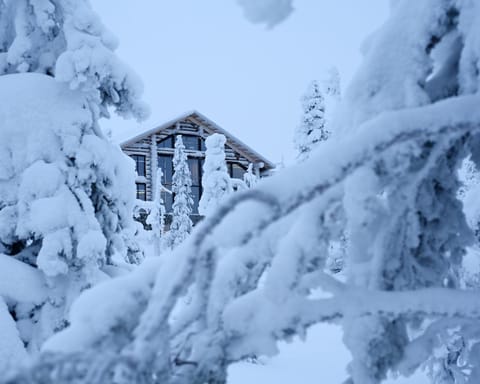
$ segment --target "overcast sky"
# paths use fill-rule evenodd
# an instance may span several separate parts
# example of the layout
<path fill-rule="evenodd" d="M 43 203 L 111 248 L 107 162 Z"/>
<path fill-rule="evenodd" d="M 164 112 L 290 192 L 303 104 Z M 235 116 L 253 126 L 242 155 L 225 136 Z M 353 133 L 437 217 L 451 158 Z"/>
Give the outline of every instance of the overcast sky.
<path fill-rule="evenodd" d="M 104 124 L 125 136 L 125 130 L 134 135 L 140 130 L 158 125 L 188 110 L 196 109 L 276 163 L 283 158 L 287 161 L 293 157 L 292 135 L 301 115 L 299 99 L 309 82 L 314 79 L 322 78 L 328 68 L 334 65 L 338 67 L 345 88 L 361 60 L 360 48 L 363 40 L 384 22 L 388 13 L 388 0 L 298 0 L 294 3 L 296 10 L 287 21 L 271 30 L 259 25 L 253 25 L 246 21 L 234 0 L 140 0 L 94 0 L 92 4 L 108 28 L 120 39 L 118 54 L 142 77 L 145 87 L 145 99 L 153 110 L 150 119 L 140 125 L 132 120 L 126 121 L 116 118 Z"/>

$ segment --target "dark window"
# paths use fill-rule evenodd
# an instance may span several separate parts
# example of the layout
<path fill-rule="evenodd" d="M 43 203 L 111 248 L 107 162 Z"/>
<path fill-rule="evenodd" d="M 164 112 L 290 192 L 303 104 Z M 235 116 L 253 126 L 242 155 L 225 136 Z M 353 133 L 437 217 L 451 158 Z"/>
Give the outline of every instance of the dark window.
<path fill-rule="evenodd" d="M 158 148 L 174 148 L 173 136 L 168 136 L 168 137 L 164 139 L 159 142 L 158 143 Z"/>
<path fill-rule="evenodd" d="M 228 167 L 229 169 L 230 177 L 243 180 L 243 177 L 246 171 L 241 165 L 234 163 L 230 163 Z"/>
<path fill-rule="evenodd" d="M 184 145 L 187 150 L 194 150 L 196 151 L 201 149 L 200 143 L 200 139 L 198 136 L 182 135 L 182 140 Z"/>
<path fill-rule="evenodd" d="M 202 167 L 203 163 L 203 159 L 195 158 L 189 158 L 188 163 L 191 175 L 192 181 L 192 196 L 193 202 L 192 213 L 198 214 L 198 206 L 202 191 L 201 184 Z"/>
<path fill-rule="evenodd" d="M 192 181 L 192 185 L 196 186 L 200 186 L 201 184 L 201 166 L 200 159 L 194 158 L 189 158 L 188 161 L 189 168 L 191 175 Z"/>
<path fill-rule="evenodd" d="M 171 191 L 172 187 L 173 167 L 173 155 L 158 155 L 158 167 L 162 169 L 163 176 L 162 183 L 167 189 Z M 167 213 L 172 211 L 173 198 L 171 193 L 162 192 L 161 196 L 163 200 L 165 207 Z"/>
<path fill-rule="evenodd" d="M 136 183 L 136 197 L 139 201 L 140 200 L 146 201 L 146 184 L 144 183 Z"/>
<path fill-rule="evenodd" d="M 173 156 L 171 155 L 158 155 L 158 167 L 162 169 L 163 176 L 162 181 L 162 183 L 166 186 L 172 183 L 173 169 Z"/>
<path fill-rule="evenodd" d="M 164 203 L 166 213 L 172 213 L 173 197 L 171 193 L 163 192 L 162 191 L 161 196 Z M 168 189 L 171 190 L 171 186 L 168 187 Z"/>
<path fill-rule="evenodd" d="M 146 175 L 146 156 L 142 155 L 131 155 L 132 159 L 135 161 L 136 167 L 136 171 L 138 175 L 138 176 L 142 176 L 145 177 Z"/>
<path fill-rule="evenodd" d="M 199 186 L 192 186 L 192 197 L 193 201 L 192 212 L 194 214 L 198 214 L 198 208 L 199 202 L 201 195 L 201 187 Z"/>

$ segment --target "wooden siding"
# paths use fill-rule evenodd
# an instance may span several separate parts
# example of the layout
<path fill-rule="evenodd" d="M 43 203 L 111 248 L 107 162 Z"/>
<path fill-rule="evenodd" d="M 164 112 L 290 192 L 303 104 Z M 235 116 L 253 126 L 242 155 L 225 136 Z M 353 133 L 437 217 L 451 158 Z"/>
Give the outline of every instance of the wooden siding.
<path fill-rule="evenodd" d="M 137 141 L 122 145 L 122 149 L 126 155 L 144 155 L 146 158 L 146 197 L 150 202 L 153 198 L 152 173 L 152 152 L 151 150 L 152 136 L 155 136 L 154 140 L 157 142 L 157 154 L 169 154 L 173 155 L 173 148 L 158 148 L 158 143 L 169 136 L 179 134 L 199 136 L 205 139 L 210 133 L 203 127 L 187 118 L 148 136 L 142 138 Z M 246 169 L 251 162 L 245 156 L 235 151 L 229 143 L 227 137 L 227 143 L 225 149 L 226 160 L 227 164 L 238 164 Z M 205 158 L 205 152 L 201 151 L 187 150 L 185 152 L 190 157 Z"/>

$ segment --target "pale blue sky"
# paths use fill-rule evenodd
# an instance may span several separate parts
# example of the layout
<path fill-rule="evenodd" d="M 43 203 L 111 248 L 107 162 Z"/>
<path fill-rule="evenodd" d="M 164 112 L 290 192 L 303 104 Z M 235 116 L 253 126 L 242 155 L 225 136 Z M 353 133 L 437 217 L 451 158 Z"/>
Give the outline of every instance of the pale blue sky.
<path fill-rule="evenodd" d="M 151 128 L 187 110 L 196 109 L 210 118 L 274 162 L 293 157 L 292 135 L 301 115 L 299 99 L 310 80 L 322 77 L 327 69 L 335 64 L 339 69 L 345 87 L 361 60 L 360 49 L 362 40 L 384 22 L 388 13 L 388 0 L 296 0 L 294 4 L 296 9 L 288 20 L 272 30 L 248 23 L 234 0 L 140 0 L 98 0 L 91 2 L 107 27 L 119 38 L 120 46 L 118 53 L 143 79 L 145 86 L 145 99 L 153 110 L 150 119 L 141 125 L 131 120 L 125 122 L 116 118 L 107 123 L 110 128 L 135 134 L 140 129 Z"/>

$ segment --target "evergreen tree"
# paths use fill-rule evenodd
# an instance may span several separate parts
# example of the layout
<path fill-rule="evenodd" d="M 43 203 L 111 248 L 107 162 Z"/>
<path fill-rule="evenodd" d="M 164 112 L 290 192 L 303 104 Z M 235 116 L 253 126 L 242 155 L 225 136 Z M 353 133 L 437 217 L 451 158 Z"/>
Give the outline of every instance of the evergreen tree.
<path fill-rule="evenodd" d="M 138 262 L 140 257 L 138 248 L 132 239 L 134 231 L 132 212 L 134 197 L 134 172 L 124 154 L 106 139 L 99 128 L 98 118 L 108 115 L 107 108 L 111 106 L 122 116 L 144 117 L 146 110 L 139 98 L 142 87 L 136 78 L 114 54 L 115 42 L 91 9 L 88 0 L 1 0 L 0 5 L 0 73 L 10 76 L 0 76 L 1 156 L 0 197 L 0 252 L 8 258 L 9 268 L 0 267 L 0 281 L 7 281 L 14 264 L 19 279 L 11 285 L 3 285 L 2 295 L 15 298 L 8 301 L 8 308 L 15 316 L 6 319 L 4 310 L 0 315 L 0 323 L 9 322 L 17 329 L 19 338 L 30 354 L 35 354 L 47 338 L 67 325 L 70 306 L 80 293 L 104 279 L 113 266 L 125 262 Z M 30 285 L 28 277 L 33 273 L 28 267 L 33 267 L 47 289 L 37 290 L 38 285 Z M 27 295 L 16 295 L 19 280 L 23 282 Z M 5 368 L 0 352 L 0 369 Z M 1 351 L 9 351 L 9 346 L 2 346 Z"/>
<path fill-rule="evenodd" d="M 252 188 L 256 185 L 258 181 L 258 177 L 257 176 L 253 171 L 253 165 L 254 164 L 250 163 L 243 177 L 243 180 L 247 188 Z"/>
<path fill-rule="evenodd" d="M 174 197 L 172 217 L 172 221 L 167 239 L 167 246 L 173 248 L 184 241 L 191 231 L 193 225 L 190 216 L 192 212 L 193 202 L 191 188 L 192 183 L 191 174 L 188 166 L 187 157 L 181 135 L 177 135 L 175 143 L 175 148 L 173 160 L 173 167 L 174 171 L 172 181 L 172 190 Z"/>
<path fill-rule="evenodd" d="M 332 125 L 335 119 L 335 115 L 337 112 L 338 106 L 341 100 L 341 90 L 340 75 L 336 67 L 333 67 L 328 70 L 322 85 L 324 91 L 325 103 L 325 126 L 330 135 L 334 133 L 334 128 Z"/>
<path fill-rule="evenodd" d="M 322 88 L 318 81 L 312 81 L 302 99 L 303 113 L 302 120 L 295 133 L 294 141 L 298 158 L 302 161 L 308 158 L 309 154 L 316 146 L 319 142 L 327 140 L 329 136 L 326 126 L 325 109 L 325 99 L 322 90 Z"/>
<path fill-rule="evenodd" d="M 333 67 L 328 70 L 325 78 L 323 81 L 323 86 L 324 92 L 326 97 L 334 99 L 338 102 L 341 96 L 341 83 L 339 71 L 336 67 Z"/>
<path fill-rule="evenodd" d="M 227 169 L 225 154 L 225 147 L 226 139 L 224 135 L 216 133 L 208 137 L 205 142 L 206 148 L 205 161 L 203 167 L 203 174 L 202 181 L 203 193 L 199 203 L 199 213 L 202 215 L 207 215 L 219 205 L 224 198 L 232 192 L 232 184 Z"/>
<path fill-rule="evenodd" d="M 108 116 L 107 108 L 112 105 L 118 114 L 125 116 L 133 115 L 139 117 L 146 117 L 147 111 L 146 107 L 139 99 L 143 89 L 135 74 L 113 53 L 118 44 L 115 37 L 106 29 L 92 9 L 88 0 L 0 0 L 0 74 L 32 72 L 46 74 L 66 83 L 73 89 L 79 89 L 85 94 L 92 110 L 96 116 Z"/>

